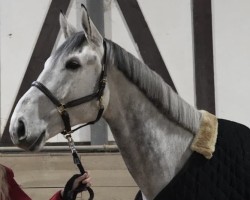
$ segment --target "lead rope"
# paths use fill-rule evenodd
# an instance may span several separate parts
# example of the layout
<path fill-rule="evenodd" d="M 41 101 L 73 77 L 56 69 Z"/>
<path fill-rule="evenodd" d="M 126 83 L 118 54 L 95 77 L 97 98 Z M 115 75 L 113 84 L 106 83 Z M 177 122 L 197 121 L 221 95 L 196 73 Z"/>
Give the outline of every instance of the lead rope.
<path fill-rule="evenodd" d="M 65 137 L 68 141 L 68 144 L 72 154 L 73 158 L 74 165 L 75 164 L 76 164 L 79 170 L 82 175 L 86 172 L 81 162 L 81 160 L 80 160 L 76 149 L 75 146 L 73 139 L 70 133 L 69 133 L 65 135 Z M 86 187 L 86 188 L 89 193 L 89 199 L 87 200 L 93 200 L 94 198 L 94 192 L 90 187 Z"/>

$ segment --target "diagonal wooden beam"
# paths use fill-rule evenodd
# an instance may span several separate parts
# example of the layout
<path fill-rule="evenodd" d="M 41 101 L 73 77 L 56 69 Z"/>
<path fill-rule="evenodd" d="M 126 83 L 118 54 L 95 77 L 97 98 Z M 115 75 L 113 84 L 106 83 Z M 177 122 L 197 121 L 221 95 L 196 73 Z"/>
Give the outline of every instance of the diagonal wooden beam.
<path fill-rule="evenodd" d="M 214 76 L 213 50 L 212 22 L 211 0 L 192 0 L 193 16 L 193 22 L 194 44 L 194 49 L 195 71 L 196 98 L 196 104 L 199 109 L 203 109 L 215 114 L 215 99 Z"/>
<path fill-rule="evenodd" d="M 41 72 L 43 68 L 45 61 L 49 57 L 51 53 L 58 35 L 60 28 L 59 22 L 58 17 L 59 19 L 60 8 L 65 14 L 67 10 L 70 2 L 70 0 L 52 0 L 46 17 L 44 22 L 36 44 L 34 49 L 29 63 L 25 74 L 17 95 L 9 117 L 5 127 L 3 135 L 0 144 L 2 146 L 13 146 L 10 138 L 9 131 L 10 118 L 18 101 L 29 88 L 32 82 L 37 79 L 38 76 Z"/>
<path fill-rule="evenodd" d="M 117 1 L 125 19 L 132 35 L 134 39 L 134 40 L 138 47 L 141 55 L 145 63 L 152 69 L 160 75 L 161 75 L 164 80 L 176 91 L 176 89 L 165 64 L 158 48 L 152 35 L 145 19 L 137 1 L 138 0 L 117 0 Z"/>

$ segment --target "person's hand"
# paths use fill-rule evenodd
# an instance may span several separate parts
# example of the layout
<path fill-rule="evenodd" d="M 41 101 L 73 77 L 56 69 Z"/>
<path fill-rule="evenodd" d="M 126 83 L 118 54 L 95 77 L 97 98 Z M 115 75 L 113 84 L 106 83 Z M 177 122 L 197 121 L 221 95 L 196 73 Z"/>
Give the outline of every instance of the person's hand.
<path fill-rule="evenodd" d="M 78 174 L 73 175 L 68 181 L 65 186 L 64 191 L 60 192 L 62 193 L 63 200 L 75 200 L 78 193 L 83 191 L 86 190 L 86 187 L 90 187 L 91 183 L 91 179 L 88 173 L 86 171 L 86 173 L 82 175 Z"/>
<path fill-rule="evenodd" d="M 84 189 L 86 189 L 86 187 L 89 187 L 91 186 L 91 177 L 90 177 L 88 172 L 86 172 L 86 173 L 80 176 L 75 179 L 72 187 L 72 190 L 74 190 L 78 189 L 79 186 L 84 185 L 85 187 Z"/>

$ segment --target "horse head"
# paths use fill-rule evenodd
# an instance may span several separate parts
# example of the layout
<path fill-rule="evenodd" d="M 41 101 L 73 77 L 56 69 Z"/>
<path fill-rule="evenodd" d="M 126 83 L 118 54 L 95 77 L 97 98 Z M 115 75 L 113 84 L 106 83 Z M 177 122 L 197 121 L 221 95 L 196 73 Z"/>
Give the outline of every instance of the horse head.
<path fill-rule="evenodd" d="M 36 81 L 33 85 L 23 96 L 19 101 L 12 115 L 9 131 L 10 129 L 11 138 L 14 144 L 26 150 L 33 151 L 37 151 L 44 145 L 45 141 L 64 130 L 65 124 L 59 115 L 58 110 L 67 104 L 67 106 L 72 108 L 67 109 L 67 113 L 70 117 L 70 125 L 73 126 L 79 124 L 90 122 L 95 120 L 100 110 L 100 97 L 102 101 L 101 104 L 104 108 L 108 105 L 109 94 L 107 85 L 100 93 L 100 82 L 106 77 L 99 77 L 103 76 L 104 52 L 103 38 L 89 17 L 87 11 L 83 8 L 82 21 L 83 31 L 77 32 L 75 28 L 70 24 L 62 13 L 60 15 L 60 25 L 66 40 L 47 60 L 43 70 Z M 70 107 L 67 103 L 71 103 Z"/>

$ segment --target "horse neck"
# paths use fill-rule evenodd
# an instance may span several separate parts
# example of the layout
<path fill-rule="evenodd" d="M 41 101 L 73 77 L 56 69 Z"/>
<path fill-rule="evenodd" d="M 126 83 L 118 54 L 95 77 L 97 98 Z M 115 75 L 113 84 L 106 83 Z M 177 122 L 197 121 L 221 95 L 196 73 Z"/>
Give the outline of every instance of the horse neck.
<path fill-rule="evenodd" d="M 149 200 L 154 198 L 169 182 L 176 174 L 186 161 L 191 154 L 189 146 L 194 136 L 186 129 L 180 126 L 175 122 L 169 119 L 158 110 L 146 96 L 115 67 L 110 67 L 108 73 L 108 81 L 110 92 L 110 100 L 104 116 L 111 129 L 122 156 L 128 168 L 128 169 L 142 191 Z"/>

